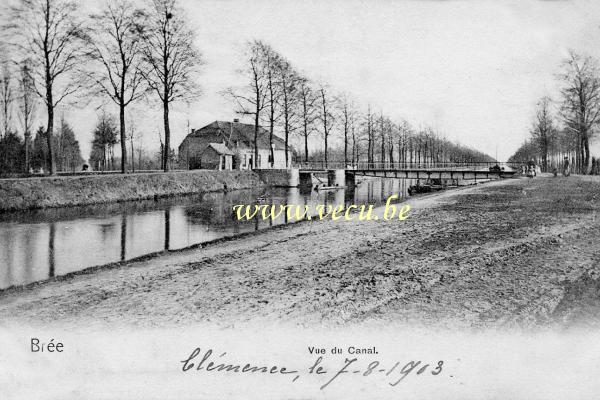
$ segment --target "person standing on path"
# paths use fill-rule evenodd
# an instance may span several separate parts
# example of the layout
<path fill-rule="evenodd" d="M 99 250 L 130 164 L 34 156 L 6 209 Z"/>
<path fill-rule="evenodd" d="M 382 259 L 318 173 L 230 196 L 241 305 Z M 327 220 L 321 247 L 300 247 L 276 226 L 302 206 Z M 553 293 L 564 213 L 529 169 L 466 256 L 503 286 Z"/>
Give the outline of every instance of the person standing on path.
<path fill-rule="evenodd" d="M 568 157 L 564 157 L 563 172 L 562 170 L 563 176 L 565 176 L 566 177 L 570 175 L 570 165 Z"/>

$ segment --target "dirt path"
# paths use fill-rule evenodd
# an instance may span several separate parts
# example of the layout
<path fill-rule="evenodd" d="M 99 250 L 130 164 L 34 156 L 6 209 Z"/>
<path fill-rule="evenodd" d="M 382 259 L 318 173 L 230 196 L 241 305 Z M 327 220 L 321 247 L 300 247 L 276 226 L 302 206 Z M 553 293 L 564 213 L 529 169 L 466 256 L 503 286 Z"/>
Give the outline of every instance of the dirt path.
<path fill-rule="evenodd" d="M 222 326 L 250 323 L 285 322 L 309 326 L 324 325 L 406 323 L 430 326 L 455 326 L 475 328 L 515 326 L 519 327 L 600 325 L 599 240 L 600 180 L 573 176 L 569 178 L 542 178 L 501 181 L 411 200 L 413 208 L 408 221 L 322 222 L 305 223 L 261 233 L 222 244 L 183 252 L 24 289 L 13 289 L 0 294 L 0 320 L 7 324 L 14 323 L 134 324 L 148 326 L 208 322 Z"/>

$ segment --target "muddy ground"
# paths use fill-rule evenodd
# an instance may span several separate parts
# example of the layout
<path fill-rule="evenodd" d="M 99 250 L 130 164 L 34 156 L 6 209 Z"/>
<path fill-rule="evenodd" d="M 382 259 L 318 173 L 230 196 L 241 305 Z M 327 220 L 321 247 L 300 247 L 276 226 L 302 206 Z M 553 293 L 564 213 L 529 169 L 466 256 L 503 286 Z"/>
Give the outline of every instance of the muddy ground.
<path fill-rule="evenodd" d="M 224 243 L 166 255 L 153 259 L 24 288 L 11 289 L 0 294 L 0 319 L 3 323 L 120 324 L 159 326 L 204 322 L 226 327 L 248 323 L 289 323 L 303 326 L 381 324 L 397 323 L 431 327 L 489 328 L 600 327 L 600 222 L 597 217 L 600 209 L 600 181 L 589 177 L 571 177 L 504 180 L 409 200 L 413 208 L 407 221 L 309 222 L 263 232 Z"/>

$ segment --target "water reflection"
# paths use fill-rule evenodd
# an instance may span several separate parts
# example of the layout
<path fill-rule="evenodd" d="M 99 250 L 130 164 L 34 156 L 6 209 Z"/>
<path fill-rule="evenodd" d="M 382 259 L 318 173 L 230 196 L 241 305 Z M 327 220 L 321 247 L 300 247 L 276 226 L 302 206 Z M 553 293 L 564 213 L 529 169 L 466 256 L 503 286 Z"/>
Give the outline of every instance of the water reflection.
<path fill-rule="evenodd" d="M 297 188 L 248 190 L 150 201 L 0 214 L 0 289 L 42 280 L 98 265 L 127 260 L 158 251 L 179 249 L 225 237 L 233 236 L 295 221 L 295 215 L 288 220 L 288 213 L 282 213 L 276 220 L 264 220 L 257 218 L 250 221 L 238 221 L 231 207 L 237 204 L 308 205 L 314 212 L 316 205 L 382 204 L 391 194 L 398 194 L 400 198 L 407 196 L 407 188 L 412 182 L 406 180 L 370 179 L 356 186 L 355 190 L 313 191 L 304 192 Z"/>
<path fill-rule="evenodd" d="M 56 227 L 56 223 L 52 222 L 50 225 L 49 242 L 48 249 L 49 247 L 48 255 L 49 273 L 49 277 L 55 277 L 55 245 Z"/>

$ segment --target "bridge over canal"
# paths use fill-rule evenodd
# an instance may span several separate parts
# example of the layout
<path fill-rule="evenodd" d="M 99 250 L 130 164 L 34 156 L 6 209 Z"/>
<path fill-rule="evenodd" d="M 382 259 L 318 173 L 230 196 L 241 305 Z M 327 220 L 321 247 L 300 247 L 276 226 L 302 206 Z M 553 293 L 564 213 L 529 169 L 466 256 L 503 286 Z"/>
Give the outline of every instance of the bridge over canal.
<path fill-rule="evenodd" d="M 357 163 L 353 164 L 333 163 L 312 163 L 302 163 L 289 170 L 289 175 L 290 186 L 312 186 L 313 175 L 327 175 L 327 186 L 353 186 L 356 176 L 365 176 L 404 179 L 438 179 L 444 181 L 473 181 L 513 177 L 519 166 L 506 163 L 487 162 L 469 163 L 428 163 L 424 164 L 410 163 Z M 268 170 L 259 170 L 265 175 L 269 174 Z"/>

